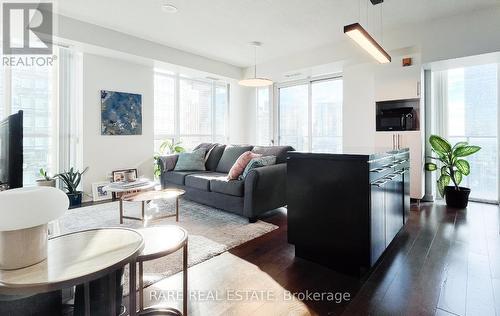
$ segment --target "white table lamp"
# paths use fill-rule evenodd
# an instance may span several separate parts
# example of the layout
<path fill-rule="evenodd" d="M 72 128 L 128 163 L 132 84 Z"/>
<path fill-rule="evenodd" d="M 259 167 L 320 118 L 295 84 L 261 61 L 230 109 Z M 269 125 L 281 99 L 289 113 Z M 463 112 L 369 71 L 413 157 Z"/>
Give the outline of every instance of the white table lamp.
<path fill-rule="evenodd" d="M 23 268 L 37 263 L 43 261 L 47 256 L 47 241 L 48 237 L 47 224 L 51 221 L 61 217 L 68 208 L 69 204 L 68 198 L 64 192 L 58 189 L 50 187 L 28 187 L 9 190 L 0 192 L 0 269 L 7 270 Z"/>

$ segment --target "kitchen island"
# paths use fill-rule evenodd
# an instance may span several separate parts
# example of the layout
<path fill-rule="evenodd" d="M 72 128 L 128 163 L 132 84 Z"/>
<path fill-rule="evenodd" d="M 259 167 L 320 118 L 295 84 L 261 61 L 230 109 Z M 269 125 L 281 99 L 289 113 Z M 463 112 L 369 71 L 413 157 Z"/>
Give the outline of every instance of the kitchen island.
<path fill-rule="evenodd" d="M 409 215 L 410 204 L 409 187 L 409 149 L 344 148 L 341 152 L 330 154 L 299 152 L 288 152 L 287 161 L 288 242 L 295 245 L 295 255 L 316 262 L 338 271 L 361 276 L 365 275 L 376 263 L 404 225 Z"/>

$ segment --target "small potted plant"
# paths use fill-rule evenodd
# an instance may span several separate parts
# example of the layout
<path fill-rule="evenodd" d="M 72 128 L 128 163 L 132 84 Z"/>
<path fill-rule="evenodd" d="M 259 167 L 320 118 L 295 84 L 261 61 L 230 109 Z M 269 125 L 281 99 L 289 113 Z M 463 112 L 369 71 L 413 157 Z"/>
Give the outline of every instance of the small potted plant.
<path fill-rule="evenodd" d="M 159 148 L 159 152 L 155 153 L 153 157 L 154 161 L 154 176 L 159 178 L 160 174 L 160 162 L 161 164 L 160 157 L 161 155 L 170 154 L 180 153 L 185 151 L 185 149 L 181 146 L 181 142 L 174 142 L 174 140 L 172 140 L 168 139 L 163 141 Z"/>
<path fill-rule="evenodd" d="M 452 146 L 448 141 L 441 137 L 436 135 L 431 135 L 429 141 L 433 152 L 439 157 L 428 157 L 441 162 L 440 175 L 437 184 L 440 195 L 446 199 L 446 204 L 451 207 L 460 208 L 467 208 L 469 196 L 471 189 L 459 186 L 464 176 L 470 175 L 470 163 L 462 157 L 469 156 L 479 151 L 482 147 L 469 145 L 467 142 L 459 142 Z M 438 170 L 437 164 L 433 163 L 426 163 L 424 168 L 428 171 L 434 171 Z M 453 185 L 449 185 L 451 182 Z"/>
<path fill-rule="evenodd" d="M 70 202 L 70 206 L 80 205 L 82 200 L 82 191 L 78 191 L 78 187 L 81 181 L 82 175 L 86 173 L 88 169 L 88 166 L 81 172 L 78 170 L 75 171 L 73 167 L 67 171 L 58 174 L 54 177 L 59 179 L 63 182 L 65 190 Z"/>
<path fill-rule="evenodd" d="M 37 185 L 40 186 L 55 187 L 55 178 L 48 175 L 48 173 L 44 168 L 40 168 L 39 173 L 39 175 L 43 178 L 36 180 Z"/>

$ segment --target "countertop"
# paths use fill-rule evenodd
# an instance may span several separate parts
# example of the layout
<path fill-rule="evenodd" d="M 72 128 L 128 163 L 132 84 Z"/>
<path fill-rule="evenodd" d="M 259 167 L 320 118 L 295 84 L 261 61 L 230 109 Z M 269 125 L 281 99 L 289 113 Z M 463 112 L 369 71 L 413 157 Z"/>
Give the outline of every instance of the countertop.
<path fill-rule="evenodd" d="M 409 148 L 394 149 L 390 148 L 372 147 L 343 147 L 342 149 L 334 152 L 328 153 L 309 152 L 301 151 L 294 151 L 288 152 L 288 157 L 299 158 L 303 157 L 304 158 L 331 159 L 353 159 L 366 160 L 368 161 L 380 159 L 392 156 L 409 151 Z"/>

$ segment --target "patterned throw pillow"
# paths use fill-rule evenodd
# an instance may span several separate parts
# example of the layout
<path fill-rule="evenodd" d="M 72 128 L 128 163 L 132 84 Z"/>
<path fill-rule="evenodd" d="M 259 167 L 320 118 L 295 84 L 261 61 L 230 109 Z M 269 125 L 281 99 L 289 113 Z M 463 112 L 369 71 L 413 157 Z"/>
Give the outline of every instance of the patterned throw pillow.
<path fill-rule="evenodd" d="M 238 179 L 243 180 L 252 169 L 265 166 L 272 165 L 276 164 L 276 156 L 262 156 L 264 157 L 260 157 L 252 159 L 247 165 L 243 173 Z"/>
<path fill-rule="evenodd" d="M 256 154 L 250 151 L 247 151 L 242 154 L 239 157 L 233 165 L 230 170 L 228 174 L 228 180 L 235 180 L 239 178 L 239 177 L 243 172 L 248 163 L 253 159 L 261 156 L 260 154 Z"/>
<path fill-rule="evenodd" d="M 177 162 L 174 169 L 176 171 L 205 171 L 205 160 L 206 148 L 202 148 L 195 150 L 190 153 L 183 152 L 178 155 Z"/>

